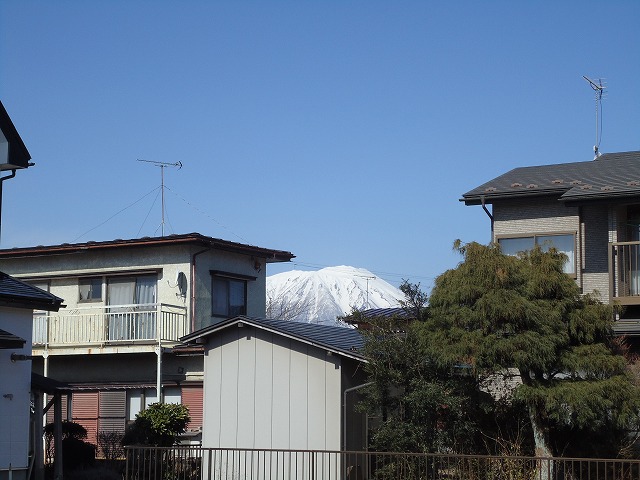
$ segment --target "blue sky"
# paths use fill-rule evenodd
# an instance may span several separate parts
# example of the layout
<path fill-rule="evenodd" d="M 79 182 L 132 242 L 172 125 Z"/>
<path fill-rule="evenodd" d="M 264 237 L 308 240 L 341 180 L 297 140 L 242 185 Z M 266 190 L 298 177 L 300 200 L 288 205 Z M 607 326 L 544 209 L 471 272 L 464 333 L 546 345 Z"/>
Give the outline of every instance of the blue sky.
<path fill-rule="evenodd" d="M 602 152 L 640 150 L 640 1 L 538 1 L 532 2 L 228 1 L 57 1 L 1 0 L 0 5 L 0 97 L 37 165 L 4 183 L 1 247 L 10 247 L 160 235 L 160 169 L 135 159 L 184 164 L 182 170 L 166 169 L 166 234 L 193 232 L 295 253 L 297 268 L 346 264 L 366 268 L 396 285 L 404 278 L 430 286 L 433 278 L 460 261 L 452 251 L 453 240 L 489 242 L 490 223 L 480 207 L 466 207 L 458 201 L 461 194 L 516 166 L 590 160 L 595 139 L 595 106 L 593 93 L 582 77 L 605 78 L 608 93 L 603 105 Z M 290 265 L 269 268 L 269 275 L 294 267 Z"/>

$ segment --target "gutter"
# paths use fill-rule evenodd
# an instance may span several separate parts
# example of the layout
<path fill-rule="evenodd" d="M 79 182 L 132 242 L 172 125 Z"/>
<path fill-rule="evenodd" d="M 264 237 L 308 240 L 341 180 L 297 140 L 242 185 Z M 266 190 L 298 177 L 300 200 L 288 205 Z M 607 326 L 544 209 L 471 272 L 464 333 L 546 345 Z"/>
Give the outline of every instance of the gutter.
<path fill-rule="evenodd" d="M 485 201 L 485 197 L 483 196 L 480 197 L 482 207 L 485 212 L 491 220 L 493 226 L 493 221 L 494 219 L 492 214 L 491 214 L 486 206 Z M 492 230 L 493 232 L 493 227 Z"/>

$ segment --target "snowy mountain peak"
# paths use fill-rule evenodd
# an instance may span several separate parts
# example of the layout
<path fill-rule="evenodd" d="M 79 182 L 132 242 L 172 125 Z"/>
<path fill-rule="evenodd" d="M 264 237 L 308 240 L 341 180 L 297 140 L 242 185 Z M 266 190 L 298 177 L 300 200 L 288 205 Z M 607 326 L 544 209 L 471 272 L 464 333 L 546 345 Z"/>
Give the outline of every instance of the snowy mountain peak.
<path fill-rule="evenodd" d="M 401 291 L 387 282 L 377 277 L 366 269 L 347 266 L 327 267 L 317 271 L 308 271 L 292 270 L 267 277 L 267 317 L 323 324 L 335 324 L 337 317 L 346 315 L 356 309 L 384 308 L 397 307 L 404 297 Z"/>

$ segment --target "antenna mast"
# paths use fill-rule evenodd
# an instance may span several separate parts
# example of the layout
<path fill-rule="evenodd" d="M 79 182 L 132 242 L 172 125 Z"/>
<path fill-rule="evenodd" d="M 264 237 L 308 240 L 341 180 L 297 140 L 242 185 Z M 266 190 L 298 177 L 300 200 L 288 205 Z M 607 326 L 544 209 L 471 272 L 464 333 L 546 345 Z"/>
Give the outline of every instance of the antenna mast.
<path fill-rule="evenodd" d="M 595 93 L 596 117 L 596 130 L 594 150 L 595 160 L 600 156 L 599 149 L 602 132 L 602 101 L 606 87 L 603 84 L 603 80 L 599 78 L 597 82 L 583 75 L 583 77 L 589 84 Z"/>
<path fill-rule="evenodd" d="M 183 164 L 179 161 L 174 163 L 159 162 L 150 160 L 138 159 L 136 161 L 150 163 L 156 166 L 160 167 L 161 173 L 161 196 L 162 200 L 161 211 L 161 236 L 164 237 L 165 214 L 164 179 L 164 169 L 167 167 L 176 167 L 181 170 Z"/>
<path fill-rule="evenodd" d="M 366 280 L 366 306 L 367 310 L 369 307 L 369 281 L 377 278 L 375 276 L 371 276 L 357 275 L 357 276 Z"/>

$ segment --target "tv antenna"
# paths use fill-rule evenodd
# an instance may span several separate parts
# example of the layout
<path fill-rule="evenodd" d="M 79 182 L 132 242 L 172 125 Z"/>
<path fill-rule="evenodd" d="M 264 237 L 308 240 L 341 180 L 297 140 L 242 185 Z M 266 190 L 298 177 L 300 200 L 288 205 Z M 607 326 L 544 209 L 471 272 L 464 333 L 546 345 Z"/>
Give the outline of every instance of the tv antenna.
<path fill-rule="evenodd" d="M 137 159 L 137 161 L 149 163 L 158 167 L 160 167 L 161 173 L 161 225 L 161 236 L 164 237 L 165 213 L 164 178 L 164 169 L 168 167 L 176 167 L 181 170 L 182 164 L 180 161 L 173 163 L 160 162 L 156 161 L 141 159 Z"/>
<path fill-rule="evenodd" d="M 599 78 L 597 82 L 585 76 L 582 76 L 589 84 L 595 93 L 596 126 L 596 130 L 594 150 L 595 160 L 601 155 L 599 151 L 602 133 L 602 100 L 605 94 L 606 86 L 603 85 L 603 80 Z"/>
<path fill-rule="evenodd" d="M 366 307 L 368 310 L 369 306 L 369 281 L 377 278 L 374 276 L 370 276 L 358 275 L 356 276 L 366 280 Z"/>

